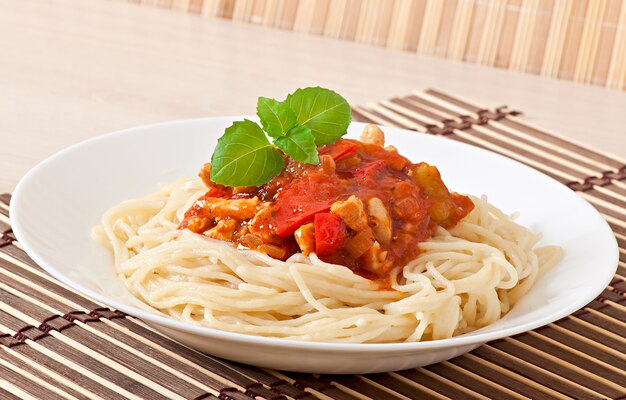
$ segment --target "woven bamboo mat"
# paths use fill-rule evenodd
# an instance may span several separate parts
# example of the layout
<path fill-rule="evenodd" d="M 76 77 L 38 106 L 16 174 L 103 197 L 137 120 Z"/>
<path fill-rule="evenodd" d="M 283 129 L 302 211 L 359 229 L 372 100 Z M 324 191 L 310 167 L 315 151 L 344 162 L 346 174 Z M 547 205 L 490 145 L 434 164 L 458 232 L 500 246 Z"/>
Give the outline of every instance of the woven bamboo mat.
<path fill-rule="evenodd" d="M 620 263 L 614 279 L 598 298 L 568 317 L 533 331 L 489 343 L 468 354 L 428 367 L 396 372 L 357 376 L 337 376 L 302 374 L 261 369 L 230 362 L 193 351 L 157 333 L 138 320 L 100 304 L 75 292 L 49 276 L 26 255 L 12 234 L 8 212 L 9 194 L 0 197 L 0 399 L 36 398 L 41 399 L 326 399 L 570 399 L 626 399 L 626 208 L 626 162 L 613 156 L 599 153 L 529 124 L 507 108 L 486 109 L 433 89 L 354 109 L 355 119 L 419 130 L 482 147 L 516 159 L 553 177 L 581 195 L 601 212 L 614 230 L 620 246 Z"/>

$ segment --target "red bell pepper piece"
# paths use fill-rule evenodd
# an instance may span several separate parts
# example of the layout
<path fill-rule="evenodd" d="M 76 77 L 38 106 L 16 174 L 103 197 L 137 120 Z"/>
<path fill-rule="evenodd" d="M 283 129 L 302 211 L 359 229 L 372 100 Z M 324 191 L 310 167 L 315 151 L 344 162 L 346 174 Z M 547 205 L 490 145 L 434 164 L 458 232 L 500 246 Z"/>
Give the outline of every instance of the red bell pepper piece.
<path fill-rule="evenodd" d="M 319 213 L 314 216 L 315 239 L 316 254 L 319 256 L 327 256 L 332 254 L 338 250 L 342 246 L 347 233 L 346 226 L 338 215 L 329 213 Z"/>

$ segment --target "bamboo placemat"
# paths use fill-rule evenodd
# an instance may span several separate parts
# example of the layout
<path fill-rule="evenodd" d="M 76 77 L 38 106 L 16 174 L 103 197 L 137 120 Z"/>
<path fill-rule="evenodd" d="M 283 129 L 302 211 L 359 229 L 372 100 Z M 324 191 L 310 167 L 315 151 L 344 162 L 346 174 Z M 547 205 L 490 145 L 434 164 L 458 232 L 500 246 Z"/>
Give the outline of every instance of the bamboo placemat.
<path fill-rule="evenodd" d="M 529 124 L 505 107 L 488 109 L 439 91 L 428 90 L 353 109 L 355 119 L 429 132 L 498 152 L 527 164 L 559 180 L 598 208 L 613 229 L 620 245 L 620 263 L 614 279 L 598 298 L 568 317 L 533 331 L 489 343 L 463 356 L 427 367 L 397 372 L 355 376 L 331 376 L 281 372 L 238 364 L 193 351 L 155 332 L 139 320 L 104 306 L 70 289 L 49 276 L 26 255 L 12 234 L 8 212 L 9 194 L 0 197 L 0 399 L 34 398 L 43 399 L 320 399 L 570 399 L 626 399 L 626 197 L 626 162 L 610 155 L 602 154 Z"/>

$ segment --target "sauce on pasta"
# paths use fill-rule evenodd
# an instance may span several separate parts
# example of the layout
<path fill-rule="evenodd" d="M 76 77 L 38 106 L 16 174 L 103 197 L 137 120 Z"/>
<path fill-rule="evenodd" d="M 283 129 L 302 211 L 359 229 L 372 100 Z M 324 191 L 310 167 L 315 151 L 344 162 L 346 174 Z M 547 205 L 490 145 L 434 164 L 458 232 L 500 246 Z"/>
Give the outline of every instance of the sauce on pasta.
<path fill-rule="evenodd" d="M 286 166 L 282 173 L 260 187 L 228 187 L 215 184 L 210 179 L 210 164 L 206 164 L 199 173 L 208 190 L 186 213 L 180 228 L 263 252 L 275 258 L 284 260 L 298 252 L 308 255 L 314 251 L 322 261 L 346 266 L 359 275 L 374 280 L 384 280 L 394 268 L 404 266 L 419 255 L 419 243 L 431 237 L 438 226 L 452 228 L 474 208 L 471 198 L 449 191 L 443 182 L 437 168 L 424 163 L 414 163 L 402 156 L 392 147 L 385 147 L 382 132 L 375 126 L 369 126 L 361 137 L 362 141 L 342 139 L 333 144 L 318 148 L 321 162 L 317 165 L 303 164 L 285 156 Z"/>

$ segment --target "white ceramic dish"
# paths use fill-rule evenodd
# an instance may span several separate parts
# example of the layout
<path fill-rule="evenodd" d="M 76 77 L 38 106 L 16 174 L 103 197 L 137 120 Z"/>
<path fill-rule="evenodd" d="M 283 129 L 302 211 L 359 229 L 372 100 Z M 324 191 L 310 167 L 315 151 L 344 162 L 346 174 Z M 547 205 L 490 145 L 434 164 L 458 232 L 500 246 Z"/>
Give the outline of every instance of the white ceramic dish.
<path fill-rule="evenodd" d="M 606 222 L 589 204 L 563 185 L 536 171 L 514 161 L 486 151 L 447 139 L 386 127 L 387 142 L 394 145 L 413 161 L 424 160 L 439 167 L 448 186 L 458 192 L 488 195 L 491 202 L 507 212 L 521 211 L 520 222 L 545 234 L 543 243 L 561 245 L 566 257 L 542 278 L 536 285 L 501 321 L 480 330 L 449 339 L 416 343 L 378 344 L 346 344 L 303 342 L 231 333 L 184 323 L 165 316 L 143 304 L 129 294 L 115 275 L 111 255 L 90 239 L 90 229 L 98 223 L 104 211 L 123 200 L 148 194 L 156 189 L 159 182 L 170 181 L 182 176 L 195 176 L 200 166 L 209 160 L 215 141 L 234 118 L 210 118 L 171 122 L 134 128 L 99 137 L 67 148 L 36 166 L 19 182 L 12 199 L 10 211 L 15 234 L 29 255 L 51 275 L 75 289 L 103 303 L 140 318 L 163 333 L 193 348 L 222 357 L 259 366 L 295 371 L 325 373 L 365 373 L 405 369 L 434 363 L 460 355 L 489 341 L 533 329 L 561 318 L 585 305 L 604 289 L 615 272 L 618 256 L 616 240 Z M 352 123 L 348 136 L 356 137 L 363 127 L 361 123 Z"/>

